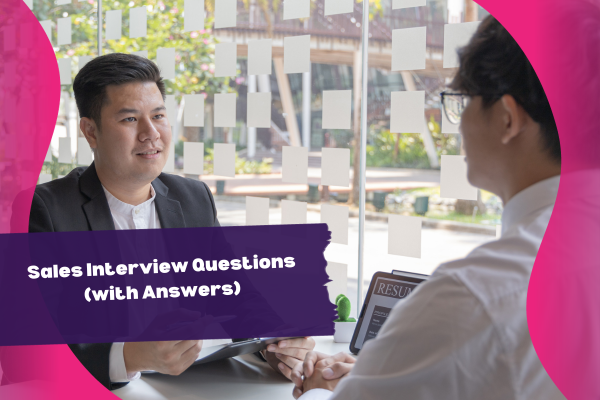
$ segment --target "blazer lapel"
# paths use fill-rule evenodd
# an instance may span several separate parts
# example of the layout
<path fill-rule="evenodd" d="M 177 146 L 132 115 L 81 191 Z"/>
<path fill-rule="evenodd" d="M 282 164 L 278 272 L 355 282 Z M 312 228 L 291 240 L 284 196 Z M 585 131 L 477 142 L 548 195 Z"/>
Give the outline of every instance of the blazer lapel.
<path fill-rule="evenodd" d="M 91 199 L 83 205 L 83 209 L 92 231 L 107 230 L 115 230 L 113 219 L 104 191 L 97 175 L 94 162 L 82 173 L 79 181 L 80 191 Z"/>
<path fill-rule="evenodd" d="M 161 226 L 161 228 L 182 228 L 186 227 L 185 221 L 180 202 L 167 197 L 169 189 L 158 177 L 152 183 L 154 189 L 156 193 L 156 196 L 154 202 Z"/>

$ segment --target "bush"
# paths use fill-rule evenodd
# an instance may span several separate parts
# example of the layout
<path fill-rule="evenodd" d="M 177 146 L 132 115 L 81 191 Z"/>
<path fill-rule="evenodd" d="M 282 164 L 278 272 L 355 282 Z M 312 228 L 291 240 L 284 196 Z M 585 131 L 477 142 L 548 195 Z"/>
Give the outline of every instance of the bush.
<path fill-rule="evenodd" d="M 367 166 L 380 167 L 426 168 L 430 168 L 429 160 L 422 141 L 419 134 L 395 134 L 387 130 L 376 133 L 372 138 L 372 144 L 367 144 L 367 158 L 366 162 Z M 399 150 L 396 151 L 396 145 Z"/>

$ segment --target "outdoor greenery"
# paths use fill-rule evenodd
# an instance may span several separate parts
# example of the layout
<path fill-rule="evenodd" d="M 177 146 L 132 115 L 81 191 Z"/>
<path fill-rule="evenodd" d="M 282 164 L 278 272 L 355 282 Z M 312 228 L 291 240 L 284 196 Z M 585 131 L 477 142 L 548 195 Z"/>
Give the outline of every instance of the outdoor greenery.
<path fill-rule="evenodd" d="M 60 176 L 66 176 L 70 171 L 78 166 L 75 162 L 71 164 L 58 163 L 58 157 L 52 155 L 52 162 L 45 162 L 42 167 L 41 174 L 52 174 L 52 179 L 56 179 Z"/>
<path fill-rule="evenodd" d="M 387 197 L 385 212 L 392 213 L 398 213 L 407 215 L 418 216 L 414 211 L 414 202 L 416 197 L 424 196 L 429 197 L 429 210 L 424 217 L 435 219 L 450 220 L 458 222 L 471 223 L 490 225 L 500 224 L 503 208 L 501 200 L 497 196 L 490 192 L 481 190 L 481 200 L 485 206 L 485 210 L 479 210 L 471 215 L 466 215 L 454 211 L 455 200 L 451 199 L 445 199 L 440 197 L 440 186 L 404 190 L 398 189 Z"/>
<path fill-rule="evenodd" d="M 236 153 L 235 170 L 237 174 L 267 174 L 272 172 L 272 159 L 265 158 L 261 161 L 252 161 L 238 157 L 237 152 Z M 205 174 L 212 174 L 214 170 L 213 161 L 214 163 L 214 158 L 213 151 L 214 143 L 212 139 L 208 139 L 204 141 L 204 170 Z M 183 159 L 183 152 L 184 140 L 180 140 L 175 146 L 175 155 L 176 159 Z M 241 147 L 236 145 L 236 151 L 239 151 Z M 176 165 L 178 164 L 176 160 Z"/>
<path fill-rule="evenodd" d="M 205 29 L 198 31 L 184 32 L 182 13 L 185 0 L 133 0 L 129 2 L 123 1 L 103 1 L 103 12 L 111 10 L 122 10 L 122 23 L 123 35 L 120 40 L 106 40 L 103 49 L 104 54 L 115 52 L 130 53 L 147 49 L 149 59 L 156 59 L 156 50 L 163 47 L 173 47 L 177 49 L 176 56 L 177 73 L 175 79 L 165 81 L 167 94 L 174 94 L 179 102 L 182 94 L 203 94 L 207 96 L 216 93 L 224 93 L 232 91 L 229 85 L 229 78 L 218 78 L 214 76 L 214 47 L 217 41 L 212 33 L 213 17 L 205 18 Z M 36 2 L 35 13 L 39 20 L 60 18 L 70 16 L 72 20 L 73 44 L 61 46 L 56 53 L 58 58 L 71 57 L 73 76 L 78 72 L 77 63 L 79 56 L 97 55 L 97 36 L 96 1 L 89 0 L 56 7 L 53 1 Z M 147 6 L 148 30 L 148 37 L 129 39 L 129 8 Z M 62 90 L 71 91 L 71 85 L 62 85 Z"/>
<path fill-rule="evenodd" d="M 367 147 L 367 166 L 378 167 L 421 168 L 430 168 L 429 160 L 424 145 L 421 134 L 411 133 L 392 133 L 388 130 L 376 129 L 373 126 L 370 131 Z M 459 154 L 457 135 L 447 134 L 442 134 L 440 126 L 431 115 L 428 127 L 435 145 L 438 156 L 450 154 Z"/>
<path fill-rule="evenodd" d="M 272 159 L 264 159 L 261 161 L 251 161 L 238 157 L 236 152 L 235 161 L 235 174 L 266 174 L 271 173 L 271 167 Z M 213 148 L 205 149 L 204 164 L 204 172 L 208 175 L 214 173 L 214 159 Z"/>

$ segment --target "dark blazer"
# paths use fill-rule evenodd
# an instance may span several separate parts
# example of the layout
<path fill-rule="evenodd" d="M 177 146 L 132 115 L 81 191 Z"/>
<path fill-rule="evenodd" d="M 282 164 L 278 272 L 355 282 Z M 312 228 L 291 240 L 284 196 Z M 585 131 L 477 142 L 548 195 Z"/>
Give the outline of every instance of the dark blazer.
<path fill-rule="evenodd" d="M 29 232 L 52 232 L 114 230 L 115 227 L 107 200 L 96 172 L 94 162 L 88 168 L 82 167 L 73 169 L 66 177 L 37 186 L 32 201 L 29 225 Z M 156 191 L 155 206 L 162 228 L 207 227 L 219 226 L 213 197 L 206 183 L 168 174 L 162 174 L 151 183 Z M 75 344 L 69 346 L 78 359 L 95 378 L 107 388 L 113 390 L 124 385 L 111 383 L 109 376 L 109 355 L 112 343 L 98 343 L 94 344 Z"/>

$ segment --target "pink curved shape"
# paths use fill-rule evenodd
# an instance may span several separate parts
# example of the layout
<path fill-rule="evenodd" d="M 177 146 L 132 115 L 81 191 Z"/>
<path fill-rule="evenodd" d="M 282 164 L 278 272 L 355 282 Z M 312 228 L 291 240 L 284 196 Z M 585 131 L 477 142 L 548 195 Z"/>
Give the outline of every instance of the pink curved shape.
<path fill-rule="evenodd" d="M 44 31 L 34 15 L 22 0 L 1 0 L 0 5 L 0 28 L 4 34 L 4 44 L 0 58 L 0 140 L 0 234 L 27 232 L 32 195 L 54 130 L 58 113 L 60 97 L 60 87 L 58 67 L 55 54 Z M 117 398 L 95 380 L 79 362 L 66 345 L 49 346 L 17 346 L 0 348 L 3 384 L 0 388 L 0 397 L 27 399 L 110 399 Z M 27 199 L 19 204 L 13 204 L 16 195 L 24 190 L 28 194 Z M 10 326 L 11 321 L 1 321 L 3 328 Z M 13 307 L 17 305 L 2 303 L 1 307 Z"/>
<path fill-rule="evenodd" d="M 600 0 L 552 0 L 548 1 L 480 0 L 478 2 L 500 21 L 519 43 L 531 61 L 547 93 L 559 131 L 562 154 L 562 173 L 559 191 L 553 214 L 535 263 L 529 286 L 527 306 L 528 323 L 533 343 L 540 359 L 553 381 L 569 400 L 600 399 L 600 208 L 597 203 L 600 198 L 600 134 L 597 123 L 600 106 Z"/>

